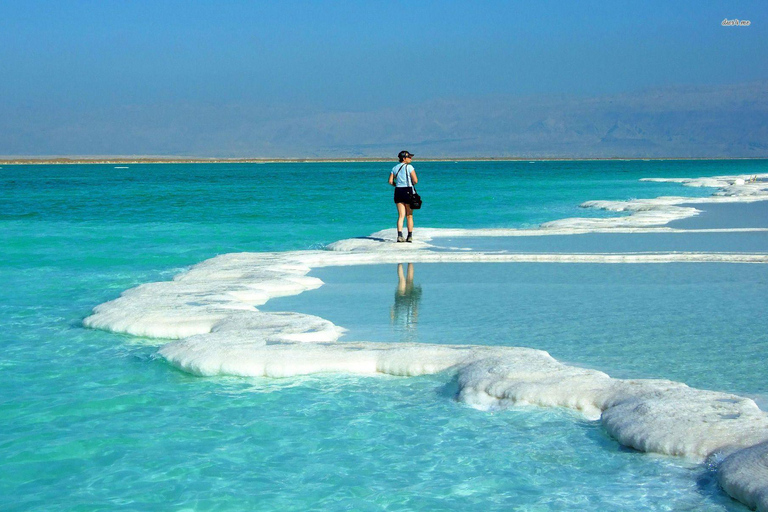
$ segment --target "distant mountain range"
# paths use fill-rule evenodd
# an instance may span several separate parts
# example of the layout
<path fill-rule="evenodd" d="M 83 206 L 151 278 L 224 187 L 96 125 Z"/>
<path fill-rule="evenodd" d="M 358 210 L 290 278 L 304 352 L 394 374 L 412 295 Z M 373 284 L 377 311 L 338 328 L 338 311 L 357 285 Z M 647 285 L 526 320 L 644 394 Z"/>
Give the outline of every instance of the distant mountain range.
<path fill-rule="evenodd" d="M 99 109 L 13 107 L 0 105 L 0 156 L 97 155 L 171 155 L 175 156 L 281 158 L 344 158 L 391 157 L 404 147 L 422 157 L 623 158 L 693 157 L 768 157 L 768 82 L 711 87 L 673 87 L 599 97 L 553 96 L 438 99 L 420 104 L 366 111 L 344 111 L 286 105 L 261 106 L 244 104 L 212 105 L 193 104 L 131 105 Z"/>

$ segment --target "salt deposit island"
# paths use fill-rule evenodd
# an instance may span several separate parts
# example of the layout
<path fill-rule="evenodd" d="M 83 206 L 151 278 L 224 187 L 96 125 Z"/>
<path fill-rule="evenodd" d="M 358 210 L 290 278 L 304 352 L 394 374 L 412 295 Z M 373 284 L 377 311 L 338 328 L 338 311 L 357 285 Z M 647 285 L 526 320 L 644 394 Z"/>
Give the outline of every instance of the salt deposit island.
<path fill-rule="evenodd" d="M 320 287 L 324 283 L 308 274 L 313 268 L 403 262 L 463 262 L 666 263 L 680 261 L 768 264 L 768 254 L 683 252 L 657 253 L 531 254 L 466 251 L 435 251 L 429 242 L 437 236 L 540 236 L 600 232 L 676 232 L 665 223 L 698 214 L 695 204 L 768 200 L 768 174 L 755 177 L 735 176 L 678 181 L 687 186 L 714 186 L 720 190 L 709 198 L 668 197 L 624 202 L 592 202 L 583 206 L 633 213 L 622 217 L 559 220 L 533 230 L 502 230 L 419 229 L 420 242 L 395 245 L 391 229 L 362 238 L 338 241 L 324 250 L 273 253 L 242 253 L 222 255 L 200 263 L 170 281 L 145 284 L 124 292 L 119 298 L 96 307 L 83 323 L 87 327 L 157 339 L 160 356 L 183 371 L 202 376 L 283 377 L 327 372 L 375 375 L 412 376 L 442 372 L 458 381 L 457 400 L 482 410 L 522 405 L 571 408 L 602 424 L 608 433 L 624 445 L 642 451 L 689 458 L 717 465 L 718 482 L 729 495 L 753 508 L 768 512 L 768 416 L 751 399 L 726 393 L 691 388 L 682 383 L 664 380 L 616 379 L 600 371 L 564 365 L 542 350 L 514 347 L 337 341 L 345 330 L 322 318 L 293 312 L 263 312 L 257 308 L 272 298 L 296 294 Z"/>

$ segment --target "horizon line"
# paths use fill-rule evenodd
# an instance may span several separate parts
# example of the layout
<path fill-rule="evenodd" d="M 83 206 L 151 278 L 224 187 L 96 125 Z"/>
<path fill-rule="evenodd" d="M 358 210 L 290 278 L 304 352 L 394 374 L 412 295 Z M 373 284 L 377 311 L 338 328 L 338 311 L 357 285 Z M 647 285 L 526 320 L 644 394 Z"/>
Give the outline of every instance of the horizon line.
<path fill-rule="evenodd" d="M 229 158 L 207 157 L 168 157 L 142 156 L 122 157 L 20 157 L 0 158 L 0 165 L 61 165 L 84 164 L 163 164 L 220 163 L 344 163 L 389 162 L 397 160 L 396 158 L 378 157 L 292 158 Z M 544 162 L 551 161 L 653 161 L 676 160 L 768 160 L 768 157 L 702 157 L 680 156 L 656 157 L 628 157 L 616 156 L 614 157 L 455 157 L 426 157 L 417 159 L 416 162 L 450 162 L 497 161 L 501 162 L 530 161 Z"/>

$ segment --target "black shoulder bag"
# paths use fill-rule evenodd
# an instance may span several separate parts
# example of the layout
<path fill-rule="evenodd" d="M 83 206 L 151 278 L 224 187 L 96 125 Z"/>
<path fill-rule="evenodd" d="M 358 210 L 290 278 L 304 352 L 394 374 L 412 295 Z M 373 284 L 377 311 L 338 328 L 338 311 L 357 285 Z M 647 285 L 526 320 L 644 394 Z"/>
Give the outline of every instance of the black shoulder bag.
<path fill-rule="evenodd" d="M 399 169 L 397 175 L 405 166 L 407 177 L 407 183 L 409 183 L 411 188 L 410 201 L 410 205 L 413 210 L 422 208 L 422 200 L 420 195 L 416 191 L 407 168 L 409 164 L 406 164 Z"/>

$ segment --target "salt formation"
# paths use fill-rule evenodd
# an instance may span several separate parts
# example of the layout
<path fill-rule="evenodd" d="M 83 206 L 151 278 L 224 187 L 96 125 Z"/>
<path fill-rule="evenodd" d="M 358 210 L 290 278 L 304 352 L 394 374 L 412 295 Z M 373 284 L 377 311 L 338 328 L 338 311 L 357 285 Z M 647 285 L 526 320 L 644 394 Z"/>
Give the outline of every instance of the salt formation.
<path fill-rule="evenodd" d="M 712 196 L 699 198 L 666 196 L 649 199 L 641 199 L 626 201 L 590 201 L 583 203 L 581 207 L 602 209 L 619 212 L 633 212 L 629 217 L 595 218 L 578 218 L 564 219 L 546 223 L 542 227 L 546 229 L 579 229 L 593 231 L 601 228 L 644 227 L 664 225 L 672 221 L 694 216 L 701 212 L 694 207 L 681 205 L 700 205 L 731 202 L 750 202 L 768 200 L 768 183 L 755 180 L 768 178 L 768 174 L 760 174 L 752 176 L 726 176 L 690 179 L 682 178 L 646 178 L 640 181 L 681 183 L 686 186 L 697 187 L 711 187 L 720 189 Z"/>
<path fill-rule="evenodd" d="M 719 466 L 718 479 L 723 488 L 728 494 L 750 507 L 762 511 L 768 510 L 768 464 L 768 441 L 737 451 L 726 458 Z"/>
<path fill-rule="evenodd" d="M 84 320 L 85 326 L 158 339 L 159 354 L 174 366 L 194 374 L 208 376 L 282 377 L 328 372 L 409 376 L 446 372 L 456 376 L 459 386 L 457 399 L 475 408 L 488 409 L 522 405 L 571 408 L 602 422 L 607 431 L 622 444 L 643 451 L 694 458 L 720 457 L 723 461 L 717 476 L 724 490 L 746 504 L 768 512 L 768 417 L 752 400 L 734 395 L 691 388 L 681 383 L 661 380 L 617 380 L 599 371 L 563 365 L 541 350 L 507 347 L 336 342 L 344 330 L 326 320 L 311 315 L 261 312 L 256 308 L 273 297 L 296 294 L 321 286 L 321 280 L 306 275 L 314 267 L 400 262 L 406 249 L 410 262 L 471 261 L 652 262 L 699 261 L 768 262 L 768 255 L 734 255 L 683 253 L 643 255 L 623 254 L 594 254 L 590 255 L 450 253 L 429 251 L 429 243 L 399 244 L 382 243 L 389 235 L 389 230 L 365 238 L 338 242 L 327 251 L 228 254 L 207 260 L 168 282 L 146 284 L 124 292 L 119 298 L 96 307 L 93 314 Z M 529 232 L 529 237 L 548 232 L 613 229 L 634 229 L 693 214 L 690 208 L 676 206 L 683 203 L 768 199 L 764 183 L 747 182 L 743 177 L 723 177 L 704 181 L 680 181 L 686 185 L 722 186 L 721 195 L 710 199 L 668 198 L 620 203 L 593 202 L 587 206 L 633 211 L 633 216 L 616 219 L 566 219 Z M 431 235 L 464 236 L 464 230 L 421 230 Z M 521 237 L 520 230 L 490 230 L 497 236 L 504 232 Z M 472 236 L 484 235 L 483 230 L 472 230 Z"/>

